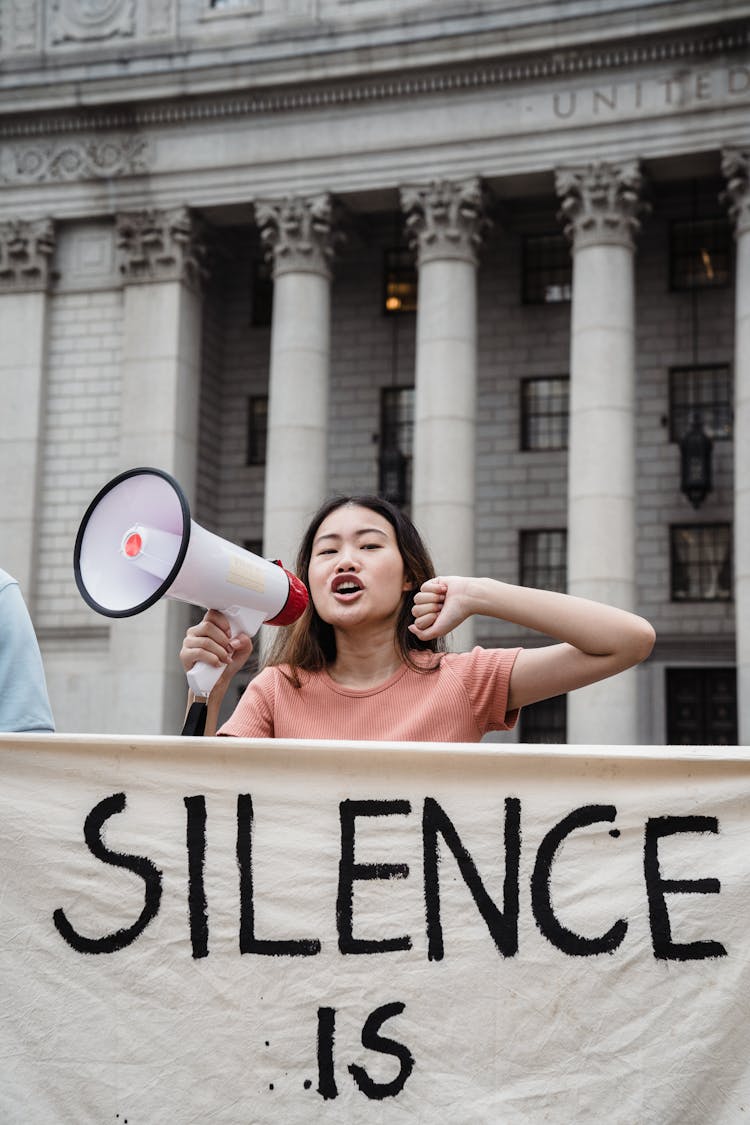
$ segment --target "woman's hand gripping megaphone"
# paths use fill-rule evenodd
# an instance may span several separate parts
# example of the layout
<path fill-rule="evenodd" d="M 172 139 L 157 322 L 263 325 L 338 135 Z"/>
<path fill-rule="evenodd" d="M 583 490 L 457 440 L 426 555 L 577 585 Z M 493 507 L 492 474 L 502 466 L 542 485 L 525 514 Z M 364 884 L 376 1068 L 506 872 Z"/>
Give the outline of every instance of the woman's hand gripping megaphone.
<path fill-rule="evenodd" d="M 189 685 L 195 696 L 206 696 L 223 679 L 227 684 L 245 664 L 253 651 L 253 642 L 248 632 L 242 628 L 237 616 L 232 619 L 225 611 L 209 610 L 200 623 L 188 629 L 180 653 L 180 660 L 185 671 Z"/>
<path fill-rule="evenodd" d="M 175 479 L 162 470 L 145 467 L 125 471 L 105 485 L 90 504 L 79 528 L 74 551 L 74 572 L 79 591 L 92 609 L 110 618 L 130 617 L 145 611 L 163 596 L 218 611 L 204 619 L 219 630 L 220 651 L 230 655 L 233 668 L 244 652 L 243 664 L 252 649 L 249 640 L 262 624 L 285 625 L 299 619 L 308 603 L 308 591 L 302 582 L 278 562 L 261 558 L 207 530 L 191 519 L 187 498 Z M 206 697 L 224 673 L 227 662 L 213 659 L 217 654 L 208 649 L 211 660 L 189 659 L 188 683 L 196 696 Z"/>

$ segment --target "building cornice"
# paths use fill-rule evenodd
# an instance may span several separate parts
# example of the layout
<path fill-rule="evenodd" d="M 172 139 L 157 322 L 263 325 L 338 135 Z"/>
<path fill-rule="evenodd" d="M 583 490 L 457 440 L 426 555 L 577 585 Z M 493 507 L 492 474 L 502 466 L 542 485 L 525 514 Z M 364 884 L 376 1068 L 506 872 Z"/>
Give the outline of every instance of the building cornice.
<path fill-rule="evenodd" d="M 474 64 L 421 71 L 416 67 L 410 72 L 315 84 L 302 81 L 292 88 L 277 85 L 188 98 L 181 89 L 179 100 L 168 97 L 146 103 L 118 103 L 116 107 L 83 108 L 59 113 L 12 112 L 0 117 L 0 139 L 74 134 L 86 131 L 126 130 L 130 133 L 144 129 L 263 115 L 336 108 L 489 89 L 520 83 L 565 77 L 579 78 L 604 72 L 613 73 L 640 66 L 688 63 L 743 52 L 750 46 L 750 21 L 742 21 L 694 34 L 676 37 L 608 43 L 588 48 L 540 52 L 509 61 L 481 61 Z M 227 72 L 226 88 L 231 86 L 231 71 Z"/>

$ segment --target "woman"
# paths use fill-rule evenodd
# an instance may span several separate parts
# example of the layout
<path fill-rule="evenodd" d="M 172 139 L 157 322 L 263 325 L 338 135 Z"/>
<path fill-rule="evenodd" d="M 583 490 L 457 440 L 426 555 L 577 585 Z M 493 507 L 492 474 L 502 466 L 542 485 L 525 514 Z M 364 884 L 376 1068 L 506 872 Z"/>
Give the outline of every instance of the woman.
<path fill-rule="evenodd" d="M 310 590 L 310 604 L 300 620 L 280 632 L 263 671 L 250 683 L 233 714 L 218 733 L 246 737 L 364 739 L 404 741 L 478 741 L 488 730 L 511 729 L 522 706 L 572 690 L 622 671 L 648 657 L 654 643 L 654 630 L 646 620 L 625 611 L 563 594 L 514 586 L 487 578 L 435 576 L 429 555 L 411 521 L 396 507 L 377 497 L 342 497 L 327 501 L 314 517 L 302 541 L 295 571 Z M 187 672 L 197 660 L 226 668 L 209 698 L 205 734 L 215 734 L 219 707 L 233 676 L 243 667 L 253 647 L 247 635 L 231 638 L 227 618 L 212 609 L 186 636 L 179 658 Z M 445 653 L 442 638 L 475 613 L 539 631 L 561 643 L 530 649 L 474 649 L 469 653 Z"/>

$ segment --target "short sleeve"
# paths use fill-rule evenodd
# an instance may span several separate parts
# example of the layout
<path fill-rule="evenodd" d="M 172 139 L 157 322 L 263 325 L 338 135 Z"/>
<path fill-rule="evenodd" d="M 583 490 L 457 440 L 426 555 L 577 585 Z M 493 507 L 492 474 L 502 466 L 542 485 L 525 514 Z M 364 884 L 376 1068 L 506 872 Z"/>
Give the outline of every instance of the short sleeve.
<path fill-rule="evenodd" d="M 485 649 L 478 646 L 467 653 L 448 654 L 444 659 L 455 674 L 459 675 L 470 700 L 471 708 L 481 732 L 509 730 L 515 727 L 520 710 L 508 711 L 508 703 L 511 673 L 520 648 L 504 649 Z"/>
<path fill-rule="evenodd" d="M 0 729 L 9 732 L 49 733 L 55 730 L 50 707 L 41 655 L 32 623 L 18 584 L 4 572 L 0 572 L 0 682 Z"/>
<path fill-rule="evenodd" d="M 275 668 L 270 667 L 265 669 L 249 683 L 233 713 L 217 732 L 221 736 L 229 736 L 247 738 L 274 738 Z"/>

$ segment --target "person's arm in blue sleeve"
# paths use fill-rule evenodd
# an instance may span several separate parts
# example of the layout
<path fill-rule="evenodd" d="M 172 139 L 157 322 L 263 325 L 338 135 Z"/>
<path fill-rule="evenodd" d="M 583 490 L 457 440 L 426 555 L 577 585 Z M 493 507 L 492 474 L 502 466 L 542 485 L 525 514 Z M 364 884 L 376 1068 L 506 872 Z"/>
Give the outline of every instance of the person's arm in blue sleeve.
<path fill-rule="evenodd" d="M 0 569 L 0 731 L 45 733 L 54 732 L 54 722 L 50 707 L 41 655 L 33 625 L 17 581 Z"/>

